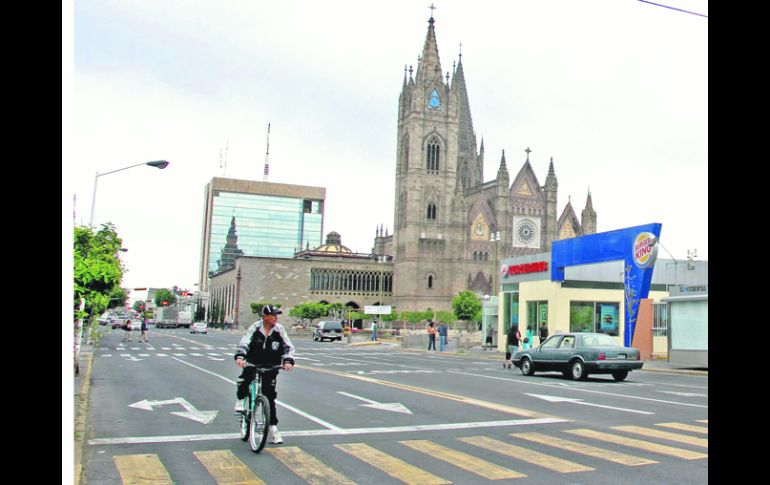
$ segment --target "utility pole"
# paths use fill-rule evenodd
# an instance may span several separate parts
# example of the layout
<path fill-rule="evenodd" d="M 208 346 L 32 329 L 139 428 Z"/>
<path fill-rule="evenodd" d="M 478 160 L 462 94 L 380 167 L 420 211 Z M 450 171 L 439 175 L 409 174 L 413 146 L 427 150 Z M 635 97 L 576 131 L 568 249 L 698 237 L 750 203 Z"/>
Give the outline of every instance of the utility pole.
<path fill-rule="evenodd" d="M 267 132 L 266 149 L 263 178 L 263 182 L 267 182 L 269 173 L 269 144 L 270 128 L 271 124 L 269 122 L 268 125 Z"/>

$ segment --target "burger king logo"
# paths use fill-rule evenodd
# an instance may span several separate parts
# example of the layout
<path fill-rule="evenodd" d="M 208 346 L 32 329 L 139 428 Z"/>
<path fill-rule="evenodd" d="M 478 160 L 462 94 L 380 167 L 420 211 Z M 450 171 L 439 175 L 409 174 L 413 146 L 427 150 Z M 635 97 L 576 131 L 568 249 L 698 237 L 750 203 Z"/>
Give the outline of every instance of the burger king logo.
<path fill-rule="evenodd" d="M 507 275 L 509 267 L 507 264 L 503 264 L 500 269 L 500 275 Z"/>
<path fill-rule="evenodd" d="M 633 259 L 636 266 L 642 269 L 649 267 L 655 262 L 657 254 L 657 239 L 653 233 L 647 232 L 643 232 L 636 236 L 633 245 Z"/>

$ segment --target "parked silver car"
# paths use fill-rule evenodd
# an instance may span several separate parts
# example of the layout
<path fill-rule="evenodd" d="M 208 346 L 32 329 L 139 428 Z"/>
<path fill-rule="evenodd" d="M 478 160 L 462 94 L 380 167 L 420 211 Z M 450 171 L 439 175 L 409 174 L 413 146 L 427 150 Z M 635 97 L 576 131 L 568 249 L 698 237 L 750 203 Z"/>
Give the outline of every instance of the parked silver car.
<path fill-rule="evenodd" d="M 341 341 L 343 331 L 341 321 L 321 321 L 315 326 L 313 334 L 313 341 L 322 341 L 325 339 Z"/>

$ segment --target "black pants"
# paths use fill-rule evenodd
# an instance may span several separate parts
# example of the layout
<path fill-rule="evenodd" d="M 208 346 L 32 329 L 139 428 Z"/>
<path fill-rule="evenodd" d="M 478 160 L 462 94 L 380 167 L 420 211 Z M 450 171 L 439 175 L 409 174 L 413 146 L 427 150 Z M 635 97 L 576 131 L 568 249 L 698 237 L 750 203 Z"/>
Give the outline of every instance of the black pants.
<path fill-rule="evenodd" d="M 435 338 L 435 334 L 429 334 L 429 341 L 428 350 L 432 349 L 430 348 L 432 347 L 435 352 L 436 348 L 435 342 L 436 342 Z"/>
<path fill-rule="evenodd" d="M 278 420 L 276 412 L 275 400 L 277 397 L 277 379 L 278 371 L 274 371 L 262 375 L 261 388 L 262 394 L 268 398 L 270 410 L 270 425 L 278 425 Z M 256 370 L 252 367 L 248 367 L 244 369 L 237 382 L 237 398 L 240 400 L 246 398 L 249 394 L 249 386 L 256 376 Z"/>

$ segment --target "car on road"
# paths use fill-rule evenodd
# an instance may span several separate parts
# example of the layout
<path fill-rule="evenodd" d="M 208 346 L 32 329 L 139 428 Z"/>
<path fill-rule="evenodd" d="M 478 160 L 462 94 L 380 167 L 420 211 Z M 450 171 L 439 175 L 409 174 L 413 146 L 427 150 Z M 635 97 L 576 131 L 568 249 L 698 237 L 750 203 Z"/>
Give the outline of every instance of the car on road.
<path fill-rule="evenodd" d="M 193 334 L 199 333 L 203 334 L 207 334 L 207 323 L 205 322 L 196 322 L 191 325 L 190 329 L 190 333 Z"/>
<path fill-rule="evenodd" d="M 585 380 L 589 374 L 611 374 L 617 382 L 624 380 L 630 371 L 640 369 L 643 365 L 638 348 L 620 346 L 615 338 L 609 335 L 600 333 L 581 333 L 558 334 L 551 336 L 540 346 L 516 352 L 513 357 L 513 363 L 523 374 L 528 376 L 541 371 L 560 371 L 566 377 L 575 380 Z"/>
<path fill-rule="evenodd" d="M 313 333 L 313 341 L 322 341 L 326 339 L 341 341 L 343 332 L 341 321 L 321 321 L 315 326 Z"/>

